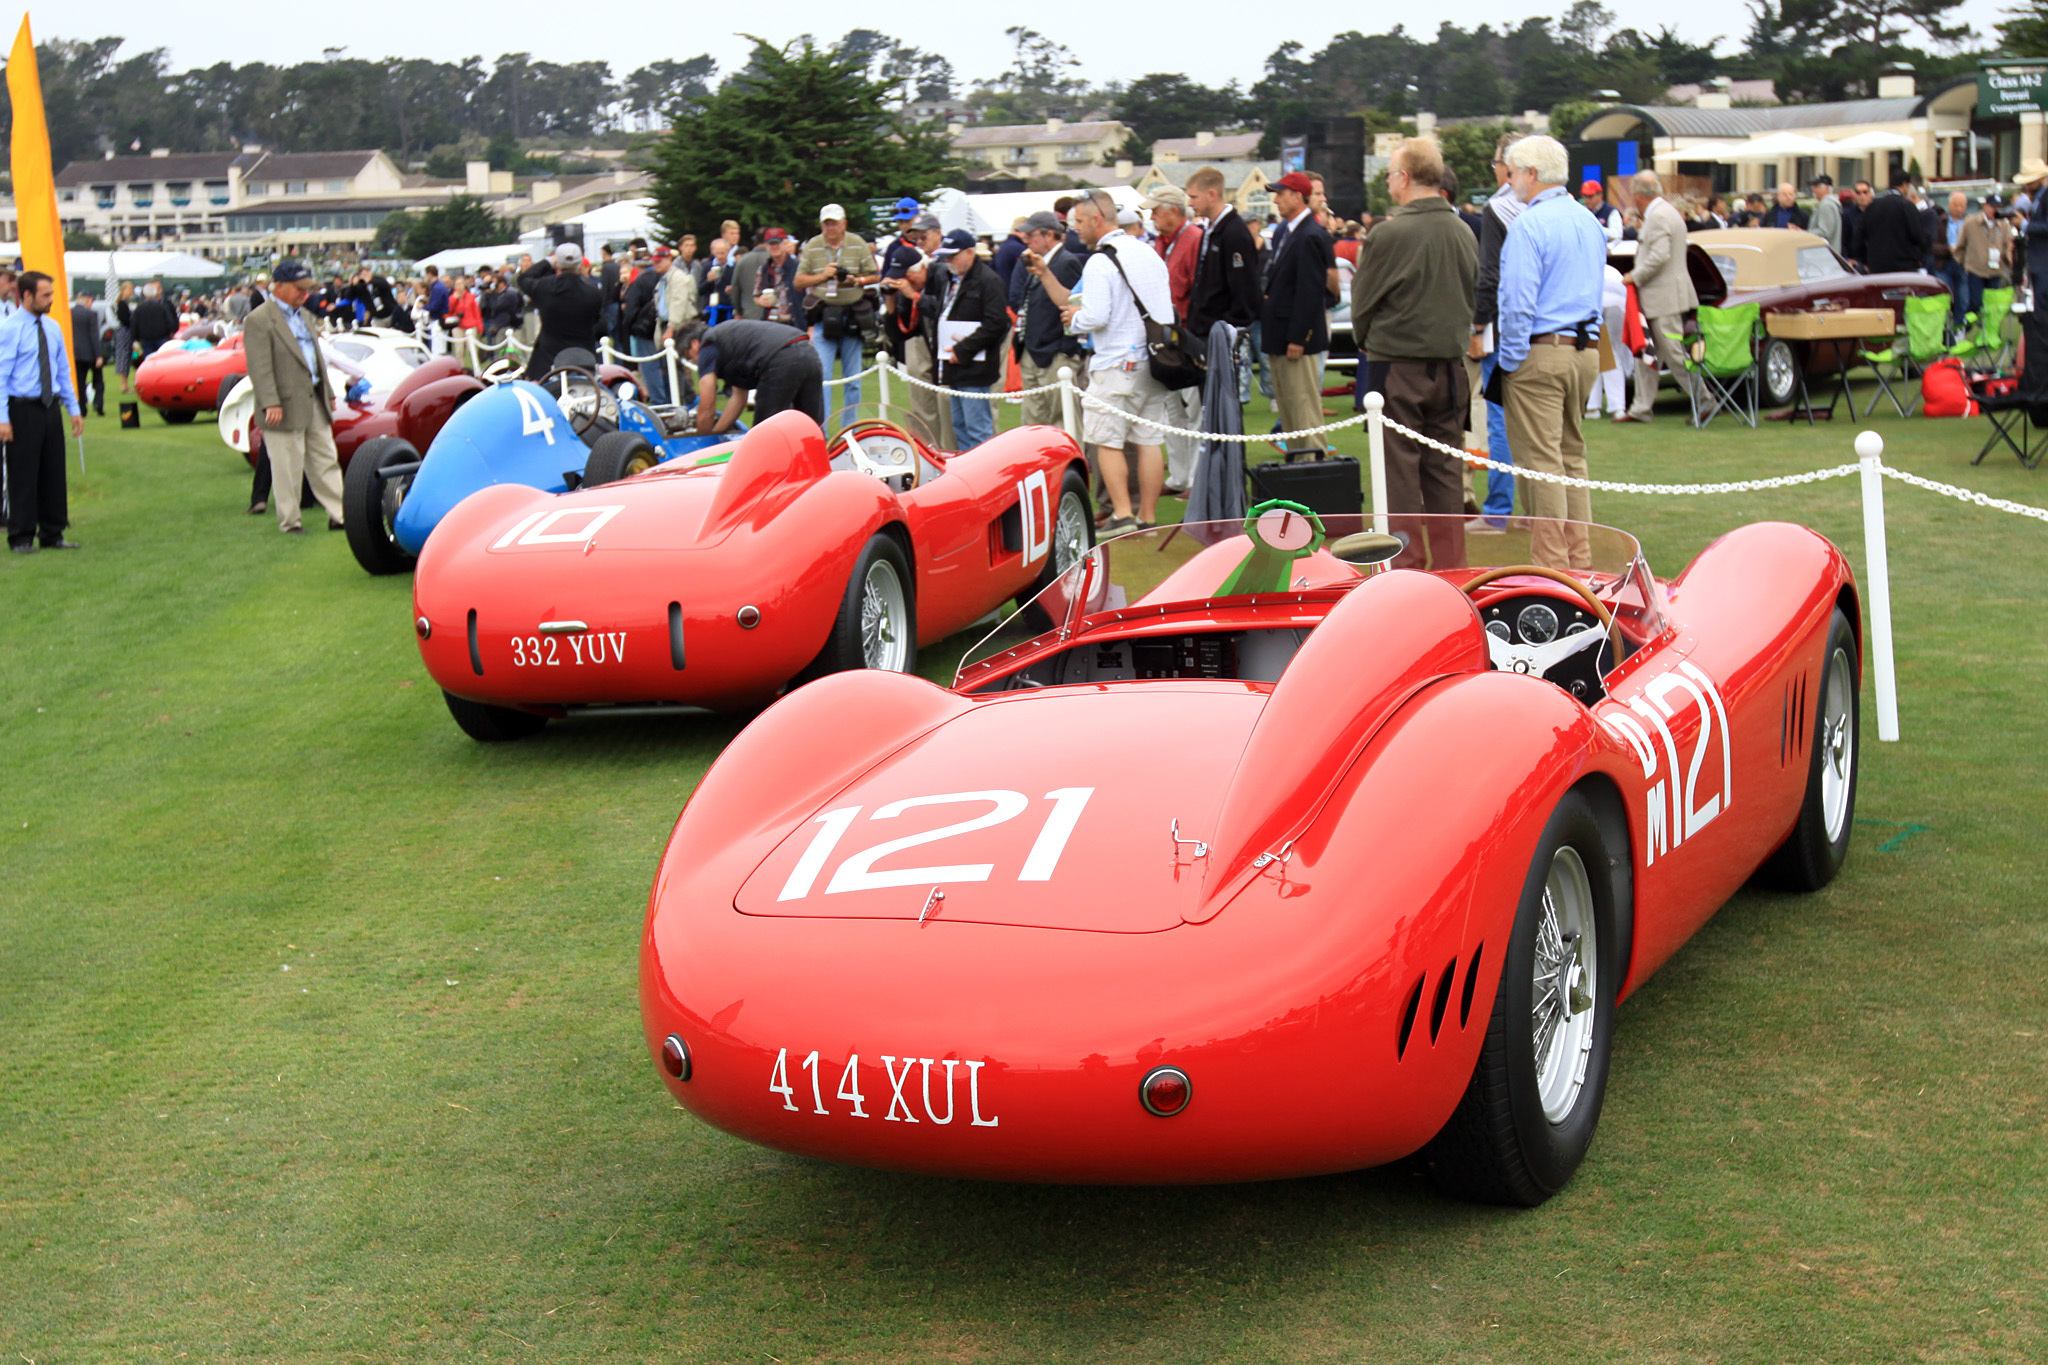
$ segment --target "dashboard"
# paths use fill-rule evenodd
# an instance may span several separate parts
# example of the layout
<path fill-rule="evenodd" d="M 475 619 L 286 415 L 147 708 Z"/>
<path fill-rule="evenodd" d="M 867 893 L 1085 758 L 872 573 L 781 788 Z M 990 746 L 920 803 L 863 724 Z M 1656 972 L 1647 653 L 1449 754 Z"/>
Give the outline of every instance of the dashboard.
<path fill-rule="evenodd" d="M 1507 643 L 1535 646 L 1547 644 L 1559 638 L 1602 629 L 1597 617 L 1580 603 L 1560 597 L 1527 593 L 1505 595 L 1493 598 L 1477 609 L 1487 633 Z M 1545 674 L 1546 678 L 1589 704 L 1603 695 L 1602 676 L 1615 665 L 1610 641 L 1567 658 Z"/>

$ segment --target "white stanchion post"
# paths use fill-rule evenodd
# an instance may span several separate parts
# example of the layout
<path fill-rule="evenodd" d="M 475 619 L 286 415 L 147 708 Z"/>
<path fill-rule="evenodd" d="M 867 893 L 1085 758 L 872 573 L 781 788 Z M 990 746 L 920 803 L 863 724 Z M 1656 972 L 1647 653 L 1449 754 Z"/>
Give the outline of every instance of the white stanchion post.
<path fill-rule="evenodd" d="M 464 331 L 464 340 L 469 358 L 468 369 L 473 373 L 480 372 L 481 367 L 476 336 L 473 332 Z"/>
<path fill-rule="evenodd" d="M 1057 381 L 1060 387 L 1063 423 L 1071 437 L 1079 444 L 1082 438 L 1077 391 L 1073 384 L 1074 369 L 1070 366 L 1062 364 L 1057 371 Z"/>
<path fill-rule="evenodd" d="M 682 402 L 681 390 L 679 382 L 678 356 L 672 338 L 663 342 L 664 362 L 668 383 L 669 402 L 680 406 Z"/>
<path fill-rule="evenodd" d="M 1373 530 L 1386 535 L 1388 528 L 1384 412 L 1384 394 L 1375 391 L 1365 394 L 1369 447 L 1369 468 L 1373 516 Z"/>
<path fill-rule="evenodd" d="M 882 409 L 887 410 L 891 405 L 891 357 L 887 351 L 881 351 L 877 356 L 879 402 Z"/>
<path fill-rule="evenodd" d="M 1879 740 L 1889 742 L 1900 739 L 1893 642 L 1883 490 L 1882 436 L 1867 429 L 1856 438 L 1855 448 L 1859 458 L 1864 520 L 1867 611 Z"/>

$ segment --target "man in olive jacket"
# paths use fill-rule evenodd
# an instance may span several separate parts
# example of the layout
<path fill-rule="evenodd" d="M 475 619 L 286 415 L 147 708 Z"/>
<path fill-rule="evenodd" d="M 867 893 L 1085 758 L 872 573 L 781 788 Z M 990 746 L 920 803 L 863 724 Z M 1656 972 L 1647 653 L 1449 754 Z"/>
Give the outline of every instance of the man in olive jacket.
<path fill-rule="evenodd" d="M 1352 319 L 1363 367 L 1362 391 L 1383 393 L 1387 418 L 1432 439 L 1462 450 L 1470 402 L 1464 359 L 1469 343 L 1479 257 L 1473 235 L 1441 192 L 1445 167 L 1434 138 L 1409 139 L 1394 153 L 1388 173 L 1388 190 L 1398 207 L 1363 241 L 1353 282 Z M 1391 529 L 1410 537 L 1395 566 L 1440 569 L 1465 565 L 1465 466 L 1460 460 L 1390 429 L 1385 442 L 1389 512 Z M 1417 513 L 1437 514 L 1425 524 Z"/>
<path fill-rule="evenodd" d="M 245 357 L 276 489 L 286 491 L 274 500 L 282 532 L 301 533 L 299 498 L 289 491 L 300 488 L 302 474 L 329 518 L 331 530 L 343 528 L 342 477 L 331 428 L 333 403 L 328 380 L 328 362 L 320 347 L 315 319 L 302 305 L 313 289 L 311 271 L 300 261 L 286 259 L 275 268 L 270 299 L 250 312 L 242 334 Z"/>

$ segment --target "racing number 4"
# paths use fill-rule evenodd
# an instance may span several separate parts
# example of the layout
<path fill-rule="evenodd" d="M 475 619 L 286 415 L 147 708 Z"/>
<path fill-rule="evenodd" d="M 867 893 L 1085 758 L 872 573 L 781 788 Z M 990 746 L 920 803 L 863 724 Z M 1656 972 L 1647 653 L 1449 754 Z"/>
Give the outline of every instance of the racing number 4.
<path fill-rule="evenodd" d="M 828 882 L 823 894 L 947 882 L 987 881 L 995 871 L 993 862 L 877 869 L 875 864 L 893 854 L 1006 823 L 1024 813 L 1031 803 L 1022 793 L 1009 790 L 987 790 L 906 798 L 877 807 L 869 819 L 891 819 L 913 808 L 964 803 L 989 803 L 989 811 L 928 831 L 883 842 L 844 857 Z M 1019 882 L 1049 881 L 1095 788 L 1071 787 L 1048 792 L 1044 799 L 1053 803 L 1017 874 Z M 863 807 L 855 806 L 828 811 L 813 822 L 820 827 L 798 860 L 777 898 L 779 902 L 806 898 Z"/>

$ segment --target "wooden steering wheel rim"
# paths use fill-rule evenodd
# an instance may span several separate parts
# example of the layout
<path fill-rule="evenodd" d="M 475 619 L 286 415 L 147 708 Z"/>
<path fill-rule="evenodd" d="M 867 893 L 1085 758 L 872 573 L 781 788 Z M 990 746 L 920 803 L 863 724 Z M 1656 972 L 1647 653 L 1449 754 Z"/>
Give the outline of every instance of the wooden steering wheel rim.
<path fill-rule="evenodd" d="M 1462 585 L 1462 590 L 1469 598 L 1479 589 L 1504 578 L 1516 576 L 1537 576 L 1570 589 L 1588 605 L 1609 635 L 1615 662 L 1619 663 L 1623 657 L 1623 643 L 1617 622 L 1610 611 L 1584 583 L 1564 572 L 1537 565 L 1510 565 L 1487 570 Z"/>

